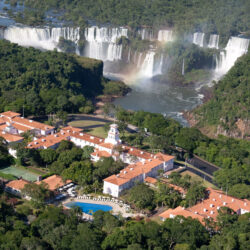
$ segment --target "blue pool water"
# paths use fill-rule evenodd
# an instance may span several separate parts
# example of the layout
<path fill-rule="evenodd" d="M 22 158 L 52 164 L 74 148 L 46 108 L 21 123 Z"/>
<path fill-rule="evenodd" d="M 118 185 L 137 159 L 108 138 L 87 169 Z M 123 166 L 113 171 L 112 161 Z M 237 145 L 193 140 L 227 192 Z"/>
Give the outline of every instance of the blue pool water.
<path fill-rule="evenodd" d="M 107 205 L 95 204 L 91 203 L 75 202 L 72 202 L 65 204 L 65 206 L 71 208 L 76 206 L 81 208 L 81 210 L 85 213 L 92 215 L 92 213 L 93 213 L 99 210 L 106 211 L 111 211 L 112 209 L 112 207 Z"/>

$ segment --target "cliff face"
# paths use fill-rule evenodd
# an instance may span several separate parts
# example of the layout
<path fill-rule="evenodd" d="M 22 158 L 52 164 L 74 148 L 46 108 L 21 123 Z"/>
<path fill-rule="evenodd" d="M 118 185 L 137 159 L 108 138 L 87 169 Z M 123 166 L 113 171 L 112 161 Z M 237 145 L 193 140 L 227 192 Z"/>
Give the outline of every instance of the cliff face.
<path fill-rule="evenodd" d="M 216 137 L 220 134 L 231 137 L 245 139 L 250 139 L 250 73 L 249 69 L 250 61 L 250 51 L 239 59 L 238 59 L 232 69 L 215 85 L 211 99 L 191 112 L 186 113 L 186 117 L 192 127 L 193 126 L 199 128 L 204 133 L 210 136 Z"/>

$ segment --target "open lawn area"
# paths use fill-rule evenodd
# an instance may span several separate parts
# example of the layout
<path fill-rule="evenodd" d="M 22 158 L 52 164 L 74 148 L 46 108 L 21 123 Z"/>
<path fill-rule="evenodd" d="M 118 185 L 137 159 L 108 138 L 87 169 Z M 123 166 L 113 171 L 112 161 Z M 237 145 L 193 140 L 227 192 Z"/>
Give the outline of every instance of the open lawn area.
<path fill-rule="evenodd" d="M 75 127 L 83 128 L 85 127 L 99 125 L 103 125 L 106 123 L 101 121 L 87 120 L 79 120 L 77 121 L 73 121 L 68 123 L 68 125 Z"/>
<path fill-rule="evenodd" d="M 191 176 L 191 181 L 196 182 L 198 181 L 202 183 L 203 185 L 203 186 L 207 187 L 211 187 L 215 189 L 217 188 L 212 184 L 209 182 L 205 180 L 199 176 L 187 170 L 186 170 L 180 174 L 183 176 L 187 175 Z"/>
<path fill-rule="evenodd" d="M 107 137 L 108 131 L 105 131 L 104 127 L 97 127 L 95 128 L 83 130 L 87 133 L 98 137 L 105 138 Z"/>
<path fill-rule="evenodd" d="M 9 167 L 1 168 L 0 171 L 1 172 L 5 174 L 9 174 L 19 178 L 21 177 L 26 180 L 31 181 L 36 181 L 39 174 L 37 174 L 31 171 L 24 167 L 10 166 Z"/>

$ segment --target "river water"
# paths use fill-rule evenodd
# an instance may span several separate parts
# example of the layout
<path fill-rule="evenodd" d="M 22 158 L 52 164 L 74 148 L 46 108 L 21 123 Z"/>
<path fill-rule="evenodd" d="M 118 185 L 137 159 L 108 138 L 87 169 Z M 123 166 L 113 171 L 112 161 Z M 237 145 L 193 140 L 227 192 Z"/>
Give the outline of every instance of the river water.
<path fill-rule="evenodd" d="M 111 79 L 116 80 L 120 79 L 126 82 L 130 87 L 133 90 L 125 96 L 115 99 L 114 104 L 119 105 L 124 108 L 130 110 L 142 110 L 156 113 L 160 113 L 168 117 L 173 118 L 178 121 L 184 126 L 188 126 L 187 122 L 183 116 L 183 111 L 187 111 L 192 109 L 201 104 L 204 96 L 194 87 L 186 87 L 174 86 L 171 84 L 161 83 L 154 79 L 137 79 L 133 81 L 127 81 L 122 77 L 115 76 L 112 74 L 105 74 L 105 76 Z"/>

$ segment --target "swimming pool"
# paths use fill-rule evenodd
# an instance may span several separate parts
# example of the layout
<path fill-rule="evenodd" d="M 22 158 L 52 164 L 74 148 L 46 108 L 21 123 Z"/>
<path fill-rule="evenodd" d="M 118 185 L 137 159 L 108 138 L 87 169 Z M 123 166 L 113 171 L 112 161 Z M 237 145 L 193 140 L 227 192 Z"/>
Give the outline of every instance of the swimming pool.
<path fill-rule="evenodd" d="M 91 215 L 95 212 L 99 210 L 106 211 L 111 211 L 112 209 L 112 207 L 108 205 L 95 204 L 91 203 L 77 202 L 70 202 L 65 204 L 65 206 L 69 208 L 76 207 L 80 207 L 80 208 L 83 212 L 88 214 Z"/>

